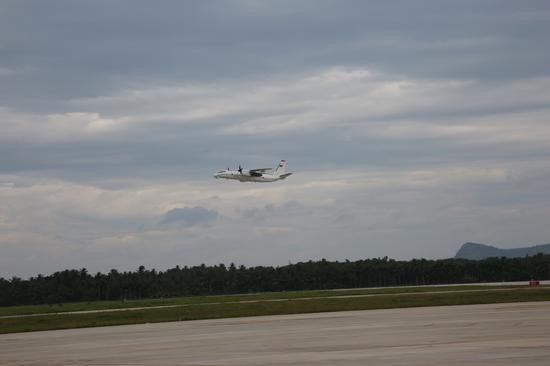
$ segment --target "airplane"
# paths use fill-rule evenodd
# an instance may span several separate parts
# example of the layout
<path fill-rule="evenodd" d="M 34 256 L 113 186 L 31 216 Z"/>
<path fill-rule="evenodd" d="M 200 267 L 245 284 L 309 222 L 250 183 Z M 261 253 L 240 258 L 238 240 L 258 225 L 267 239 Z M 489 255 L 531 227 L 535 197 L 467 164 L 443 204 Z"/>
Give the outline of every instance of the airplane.
<path fill-rule="evenodd" d="M 294 173 L 285 173 L 286 162 L 285 160 L 281 160 L 278 166 L 275 170 L 268 168 L 245 170 L 241 166 L 236 170 L 232 170 L 228 169 L 217 172 L 214 176 L 217 179 L 230 179 L 237 180 L 241 182 L 272 182 L 285 179 Z"/>

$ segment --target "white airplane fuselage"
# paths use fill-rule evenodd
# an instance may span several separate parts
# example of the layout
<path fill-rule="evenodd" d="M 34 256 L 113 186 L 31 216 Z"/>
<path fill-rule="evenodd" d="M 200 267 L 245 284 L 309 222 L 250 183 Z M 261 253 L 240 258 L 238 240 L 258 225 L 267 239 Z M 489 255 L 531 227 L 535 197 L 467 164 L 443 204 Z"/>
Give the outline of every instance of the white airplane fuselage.
<path fill-rule="evenodd" d="M 214 176 L 217 179 L 228 179 L 237 180 L 241 182 L 259 182 L 261 183 L 272 182 L 285 179 L 293 173 L 286 173 L 285 170 L 286 163 L 283 159 L 275 170 L 271 169 L 258 169 L 244 170 L 246 169 L 232 170 L 228 169 L 215 173 Z"/>
<path fill-rule="evenodd" d="M 237 170 L 225 170 L 217 173 L 213 176 L 217 179 L 230 179 L 237 180 L 241 182 L 272 182 L 286 178 L 286 175 L 284 178 L 271 174 L 264 173 L 257 176 L 251 176 L 248 170 L 243 170 L 242 173 Z"/>

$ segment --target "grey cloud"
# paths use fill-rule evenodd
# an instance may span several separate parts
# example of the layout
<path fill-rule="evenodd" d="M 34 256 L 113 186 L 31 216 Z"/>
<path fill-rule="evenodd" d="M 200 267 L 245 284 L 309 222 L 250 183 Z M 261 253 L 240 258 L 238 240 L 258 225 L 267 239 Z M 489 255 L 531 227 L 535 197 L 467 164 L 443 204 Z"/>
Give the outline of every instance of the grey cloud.
<path fill-rule="evenodd" d="M 229 1 L 225 2 L 181 1 L 94 1 L 4 2 L 0 3 L 0 183 L 0 275 L 31 274 L 70 267 L 134 269 L 137 264 L 161 268 L 179 264 L 215 263 L 221 261 L 249 264 L 279 264 L 322 257 L 337 259 L 387 255 L 398 258 L 450 256 L 465 241 L 492 242 L 504 247 L 522 242 L 548 242 L 548 198 L 550 146 L 549 110 L 550 50 L 545 46 L 550 30 L 550 8 L 547 1 L 448 1 L 368 1 Z M 211 173 L 226 166 L 265 167 L 285 158 L 296 175 L 268 186 L 215 181 Z"/>
<path fill-rule="evenodd" d="M 3 48 L 3 67 L 7 69 L 18 67 L 27 71 L 0 84 L 0 96 L 4 103 L 22 109 L 47 110 L 60 109 L 63 99 L 99 95 L 130 86 L 165 83 L 228 79 L 278 74 L 337 64 L 351 66 L 368 65 L 394 73 L 431 77 L 504 78 L 547 74 L 548 49 L 542 46 L 548 33 L 549 8 L 546 2 L 525 3 L 494 1 L 447 3 L 443 7 L 439 1 L 374 3 L 356 1 L 340 2 L 305 2 L 298 6 L 294 2 L 255 6 L 241 2 L 224 2 L 215 5 L 202 2 L 161 2 L 152 6 L 147 2 L 95 2 L 86 4 L 58 1 L 45 3 L 12 2 L 5 5 L 0 17 L 0 44 Z M 487 44 L 475 43 L 480 39 L 498 40 Z"/>
<path fill-rule="evenodd" d="M 165 213 L 161 222 L 161 224 L 169 225 L 173 225 L 192 226 L 196 225 L 209 223 L 215 220 L 219 216 L 217 212 L 213 210 L 209 210 L 203 207 L 197 206 L 196 207 L 184 208 L 175 208 Z"/>
<path fill-rule="evenodd" d="M 256 84 L 247 82 L 230 84 L 210 89 L 208 85 L 195 87 L 201 92 L 191 96 L 195 100 L 207 99 L 211 102 L 188 106 L 199 111 L 221 110 L 214 118 L 197 121 L 140 121 L 144 101 L 154 108 L 150 100 L 128 95 L 122 112 L 131 120 L 120 129 L 108 130 L 90 134 L 82 120 L 82 114 L 38 119 L 31 123 L 25 115 L 3 129 L 9 139 L 0 145 L 0 172 L 5 174 L 29 172 L 81 182 L 93 182 L 105 186 L 105 182 L 140 180 L 158 181 L 201 180 L 220 168 L 240 164 L 250 167 L 276 163 L 277 159 L 286 158 L 296 170 L 324 170 L 347 166 L 358 167 L 436 163 L 449 163 L 480 158 L 497 161 L 508 155 L 526 158 L 534 154 L 541 156 L 549 154 L 543 146 L 549 131 L 546 121 L 548 110 L 540 106 L 548 95 L 548 79 L 522 80 L 512 82 L 490 83 L 402 79 L 380 74 L 372 80 L 330 83 L 333 74 L 344 79 L 365 70 L 338 69 L 308 74 L 313 80 L 329 78 L 329 81 L 312 81 L 303 76 L 289 81 L 286 89 L 278 82 Z M 153 100 L 171 99 L 159 110 L 179 110 L 188 100 L 180 101 L 173 98 L 182 92 L 168 88 L 158 96 L 155 89 L 136 92 L 140 95 L 152 94 Z M 116 111 L 117 96 L 101 98 Z M 394 96 L 387 90 L 402 82 L 406 86 Z M 91 108 L 106 108 L 106 103 L 89 101 Z M 255 94 L 265 94 L 257 100 L 250 96 L 250 85 Z M 10 138 L 8 134 L 12 126 L 20 134 Z M 297 122 L 288 128 L 280 128 L 288 120 Z M 516 126 L 520 123 L 526 127 L 518 134 Z M 515 144 L 520 138 L 530 144 Z M 29 135 L 28 131 L 40 131 L 37 135 Z M 52 135 L 51 142 L 42 135 Z M 284 109 L 286 116 L 277 116 Z M 56 119 L 63 121 L 60 128 Z"/>
<path fill-rule="evenodd" d="M 283 217 L 285 218 L 298 215 L 305 215 L 312 212 L 312 210 L 294 200 L 283 203 L 279 205 L 269 204 L 263 206 L 240 210 L 236 211 L 245 219 L 261 221 L 271 220 Z"/>

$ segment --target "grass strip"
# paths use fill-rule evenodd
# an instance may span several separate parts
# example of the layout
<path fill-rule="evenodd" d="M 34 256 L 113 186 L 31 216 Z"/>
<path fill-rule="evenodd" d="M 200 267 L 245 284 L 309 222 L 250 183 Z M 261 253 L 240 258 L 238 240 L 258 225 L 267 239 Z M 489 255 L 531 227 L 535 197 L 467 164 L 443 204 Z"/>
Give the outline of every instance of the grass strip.
<path fill-rule="evenodd" d="M 465 285 L 463 286 L 439 286 L 401 287 L 362 289 L 318 290 L 306 291 L 271 292 L 262 293 L 227 295 L 194 296 L 154 299 L 148 299 L 124 301 L 105 301 L 83 302 L 43 305 L 35 305 L 0 307 L 0 316 L 40 314 L 98 310 L 115 309 L 123 309 L 145 307 L 176 305 L 185 305 L 222 302 L 251 301 L 277 299 L 294 299 L 316 297 L 331 297 L 351 295 L 383 294 L 437 292 L 442 291 L 517 288 L 521 286 L 491 286 Z"/>
<path fill-rule="evenodd" d="M 341 298 L 327 297 L 308 299 L 289 298 L 285 301 L 275 302 L 264 301 L 247 303 L 188 304 L 180 307 L 156 309 L 148 309 L 132 311 L 79 314 L 63 314 L 55 315 L 0 319 L 0 333 L 7 333 L 104 326 L 190 320 L 268 315 L 276 315 L 323 312 L 432 306 L 500 303 L 534 301 L 550 301 L 550 288 L 523 288 L 500 291 L 453 292 L 439 293 L 417 293 L 404 296 L 397 296 L 390 294 L 371 297 L 351 297 Z"/>

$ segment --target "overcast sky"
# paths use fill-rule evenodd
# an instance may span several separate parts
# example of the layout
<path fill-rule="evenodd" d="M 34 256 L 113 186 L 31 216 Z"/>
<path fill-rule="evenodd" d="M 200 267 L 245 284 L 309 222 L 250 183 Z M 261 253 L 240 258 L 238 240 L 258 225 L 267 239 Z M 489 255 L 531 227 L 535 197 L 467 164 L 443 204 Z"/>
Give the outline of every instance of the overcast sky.
<path fill-rule="evenodd" d="M 218 264 L 279 265 L 312 259 L 345 260 L 387 256 L 397 259 L 452 257 L 465 241 L 483 242 L 504 248 L 550 243 L 550 7 L 548 1 L 88 1 L 0 1 L 0 277 L 27 276 L 70 268 L 86 268 L 90 271 L 133 270 L 140 265 L 161 270 L 178 265 Z M 294 175 L 282 182 L 259 184 L 214 180 L 211 174 L 227 167 L 263 168 L 275 165 L 284 158 Z"/>

